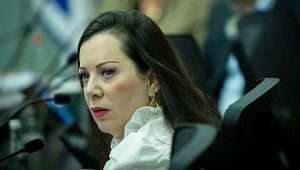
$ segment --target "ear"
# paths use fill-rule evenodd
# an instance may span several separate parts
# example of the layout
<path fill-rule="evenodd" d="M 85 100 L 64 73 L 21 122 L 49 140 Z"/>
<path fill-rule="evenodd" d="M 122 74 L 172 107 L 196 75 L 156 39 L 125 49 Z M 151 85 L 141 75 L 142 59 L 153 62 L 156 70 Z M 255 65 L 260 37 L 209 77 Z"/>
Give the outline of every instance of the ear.
<path fill-rule="evenodd" d="M 148 81 L 149 88 L 148 89 L 148 93 L 149 97 L 153 97 L 153 95 L 157 93 L 159 89 L 159 85 L 157 77 L 152 71 L 148 71 L 146 74 Z"/>

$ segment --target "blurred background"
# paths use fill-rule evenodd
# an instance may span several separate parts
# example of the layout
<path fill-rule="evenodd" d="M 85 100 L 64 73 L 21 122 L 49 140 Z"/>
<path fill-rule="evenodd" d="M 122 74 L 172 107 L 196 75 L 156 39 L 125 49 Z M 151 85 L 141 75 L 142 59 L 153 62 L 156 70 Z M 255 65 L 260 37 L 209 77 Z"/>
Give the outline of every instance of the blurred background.
<path fill-rule="evenodd" d="M 88 124 L 87 112 L 81 96 L 80 86 L 77 77 L 77 69 L 76 52 L 77 44 L 82 32 L 90 21 L 103 12 L 114 9 L 128 10 L 133 9 L 139 10 L 149 16 L 159 25 L 178 54 L 180 60 L 186 65 L 191 77 L 199 88 L 205 92 L 214 100 L 222 117 L 230 105 L 253 87 L 256 79 L 267 77 L 277 77 L 284 80 L 276 104 L 282 112 L 277 114 L 277 118 L 286 120 L 291 125 L 296 124 L 294 117 L 299 118 L 295 113 L 299 111 L 299 93 L 300 85 L 298 76 L 300 27 L 300 11 L 299 0 L 3 0 L 0 9 L 0 112 L 0 158 L 16 151 L 29 141 L 36 138 L 44 139 L 45 146 L 42 150 L 28 155 L 19 155 L 7 160 L 0 162 L 0 169 L 29 169 L 36 170 L 40 169 L 49 170 L 92 168 L 97 167 L 93 152 L 89 149 L 86 136 Z M 46 98 L 50 98 L 55 101 L 55 94 L 66 94 L 71 98 L 70 102 L 63 105 L 52 102 L 41 102 Z M 293 131 L 292 136 L 298 133 Z"/>

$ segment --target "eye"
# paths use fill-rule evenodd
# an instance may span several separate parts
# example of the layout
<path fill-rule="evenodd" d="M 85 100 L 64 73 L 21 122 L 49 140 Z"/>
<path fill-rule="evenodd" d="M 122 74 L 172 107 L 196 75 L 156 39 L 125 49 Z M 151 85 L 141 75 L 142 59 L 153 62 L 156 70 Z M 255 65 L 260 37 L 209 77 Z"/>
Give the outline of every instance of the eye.
<path fill-rule="evenodd" d="M 113 77 L 115 75 L 116 71 L 115 69 L 104 69 L 100 72 L 101 76 L 105 79 L 108 79 Z"/>
<path fill-rule="evenodd" d="M 89 76 L 90 75 L 86 72 L 79 72 L 79 78 L 81 82 L 86 82 L 88 80 Z"/>

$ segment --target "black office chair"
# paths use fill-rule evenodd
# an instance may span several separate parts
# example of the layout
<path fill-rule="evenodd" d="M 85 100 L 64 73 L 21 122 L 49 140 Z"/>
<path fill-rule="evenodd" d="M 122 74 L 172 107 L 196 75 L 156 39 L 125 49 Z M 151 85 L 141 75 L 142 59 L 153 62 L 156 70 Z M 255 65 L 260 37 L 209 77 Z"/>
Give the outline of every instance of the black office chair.
<path fill-rule="evenodd" d="M 299 82 L 300 79 L 296 76 L 300 73 L 298 66 L 300 63 L 300 51 L 299 47 L 300 41 L 300 26 L 297 22 L 296 18 L 292 14 L 275 12 L 271 11 L 272 12 L 259 12 L 248 15 L 241 18 L 238 25 L 239 35 L 238 41 L 240 45 L 240 49 L 234 48 L 234 51 L 243 71 L 246 72 L 246 79 L 251 79 L 252 84 L 257 78 L 266 77 L 278 77 L 281 79 L 281 83 L 284 81 L 295 82 Z M 250 71 L 253 77 L 249 77 L 247 76 Z"/>
<path fill-rule="evenodd" d="M 300 42 L 300 25 L 297 21 L 297 17 L 292 14 L 287 12 L 270 11 L 272 12 L 258 12 L 242 17 L 238 24 L 239 33 L 239 37 L 238 41 L 234 42 L 232 49 L 238 60 L 240 65 L 240 67 L 245 76 L 247 89 L 253 88 L 255 80 L 264 77 L 278 77 L 281 81 L 279 96 L 276 102 L 277 106 L 281 105 L 288 108 L 292 113 L 291 117 L 294 117 L 300 120 L 300 114 L 294 114 L 300 110 L 299 104 L 297 104 L 300 97 L 300 79 L 299 77 L 300 71 L 299 67 L 300 63 L 300 50 L 299 46 Z"/>
<path fill-rule="evenodd" d="M 210 125 L 203 124 L 189 123 L 185 123 L 187 124 L 182 124 L 175 129 L 175 133 L 173 137 L 173 141 L 171 153 L 171 159 L 170 163 L 169 170 L 188 170 L 197 169 L 198 165 L 198 160 L 199 156 L 203 154 L 207 150 L 214 140 L 216 136 L 217 132 L 216 128 Z"/>
<path fill-rule="evenodd" d="M 273 11 L 269 12 L 258 12 L 242 17 L 239 23 L 239 40 L 233 44 L 233 50 L 240 64 L 240 67 L 245 76 L 247 89 L 252 89 L 255 80 L 262 77 L 276 77 L 280 78 L 279 94 L 276 100 L 272 102 L 272 108 L 274 116 L 279 123 L 285 136 L 285 149 L 293 167 L 300 167 L 300 162 L 299 158 L 295 156 L 300 150 L 299 142 L 300 144 L 300 124 L 298 123 L 300 120 L 300 107 L 299 103 L 300 93 L 300 79 L 299 77 L 300 71 L 299 67 L 300 63 L 300 50 L 299 46 L 300 42 L 300 25 L 295 15 L 288 11 Z"/>
<path fill-rule="evenodd" d="M 186 34 L 170 34 L 166 35 L 168 41 L 174 49 L 178 56 L 185 66 L 192 79 L 199 89 L 207 91 L 208 85 L 204 83 L 207 81 L 206 75 L 207 75 L 203 56 L 200 48 L 197 44 L 192 35 Z"/>
<path fill-rule="evenodd" d="M 206 153 L 200 156 L 202 161 L 199 167 L 207 170 L 224 169 L 238 170 L 243 169 L 286 169 L 284 163 L 281 159 L 280 144 L 280 140 L 276 140 L 281 137 L 280 134 L 277 122 L 275 121 L 269 106 L 271 100 L 276 93 L 276 88 L 280 80 L 276 78 L 264 78 L 257 86 L 231 105 L 229 106 L 224 115 L 222 127 L 218 135 L 217 141 L 221 141 L 219 148 L 212 150 L 214 153 Z"/>

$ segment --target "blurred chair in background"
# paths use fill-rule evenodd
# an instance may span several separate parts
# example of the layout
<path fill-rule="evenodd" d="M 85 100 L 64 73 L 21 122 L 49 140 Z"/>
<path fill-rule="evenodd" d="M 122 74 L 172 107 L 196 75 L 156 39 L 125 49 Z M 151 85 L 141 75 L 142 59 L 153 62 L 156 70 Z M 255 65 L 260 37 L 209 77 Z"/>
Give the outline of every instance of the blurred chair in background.
<path fill-rule="evenodd" d="M 300 109 L 299 105 L 300 89 L 299 68 L 300 62 L 299 58 L 300 54 L 299 43 L 300 45 L 300 26 L 295 15 L 289 11 L 272 11 L 268 12 L 263 12 L 255 13 L 242 17 L 239 23 L 239 39 L 232 44 L 232 48 L 238 59 L 246 79 L 246 85 L 247 89 L 253 87 L 253 83 L 256 78 L 265 77 L 279 77 L 281 81 L 278 98 L 273 103 L 273 109 L 277 120 L 283 128 L 288 142 L 285 149 L 287 150 L 293 164 L 298 164 L 299 161 L 293 156 L 299 149 L 300 136 L 298 135 L 300 131 L 300 127 L 299 123 L 300 117 L 299 113 Z"/>
<path fill-rule="evenodd" d="M 270 109 L 271 100 L 274 99 L 279 81 L 279 79 L 269 78 L 265 78 L 260 83 L 234 103 L 226 110 L 221 131 L 221 135 L 224 140 L 223 152 L 224 156 L 220 159 L 221 163 L 217 165 L 225 169 L 236 169 L 271 168 L 281 169 L 283 168 L 283 164 L 280 159 L 280 141 L 276 140 L 280 138 L 278 126 Z"/>
<path fill-rule="evenodd" d="M 191 34 L 167 34 L 167 38 L 170 43 L 173 47 L 177 53 L 177 55 L 186 67 L 189 74 L 199 89 L 206 91 L 208 91 L 207 76 L 203 55 L 200 48 L 199 47 Z"/>
<path fill-rule="evenodd" d="M 298 27 L 295 23 L 300 23 L 300 1 L 288 0 L 231 0 L 229 1 L 221 0 L 214 4 L 211 16 L 210 25 L 212 33 L 209 33 L 204 51 L 208 66 L 209 66 L 208 73 L 209 77 L 211 77 L 210 84 L 212 91 L 211 93 L 215 100 L 218 101 L 219 108 L 222 113 L 229 104 L 234 101 L 235 94 L 239 91 L 240 95 L 244 93 L 243 76 L 248 77 L 245 80 L 245 91 L 251 89 L 249 86 L 249 73 L 244 70 L 244 65 L 240 69 L 241 60 L 236 54 L 245 52 L 237 49 L 231 50 L 231 42 L 239 38 L 239 22 L 241 18 L 246 15 L 258 13 L 271 12 L 279 14 L 285 14 L 289 15 L 290 19 L 294 20 L 294 29 Z M 247 35 L 249 36 L 253 44 L 254 38 L 249 30 Z M 229 64 L 234 62 L 236 62 L 237 56 L 238 58 L 238 64 Z M 215 40 L 218 38 L 213 39 L 214 35 L 219 38 L 219 42 Z M 227 34 L 222 40 L 222 32 L 225 36 L 224 32 Z M 277 34 L 284 34 L 283 32 L 281 33 L 278 29 Z M 252 32 L 255 28 L 252 24 Z M 219 16 L 216 20 L 214 16 Z M 259 77 L 253 77 L 254 80 Z M 277 37 L 275 33 L 273 37 Z M 240 88 L 237 84 L 241 84 Z M 239 80 L 237 78 L 242 76 Z M 267 74 L 262 77 L 268 76 Z M 220 27 L 217 27 L 218 23 Z M 271 40 L 270 42 L 276 42 Z M 264 47 L 260 47 L 262 50 Z M 225 88 L 230 87 L 232 88 Z"/>
<path fill-rule="evenodd" d="M 214 153 L 205 153 L 202 157 L 202 163 L 201 168 L 210 169 L 285 169 L 291 169 L 294 167 L 290 164 L 285 147 L 286 138 L 282 131 L 282 129 L 271 108 L 272 99 L 274 100 L 278 91 L 279 79 L 275 78 L 264 78 L 260 83 L 234 103 L 227 109 L 225 113 L 221 130 L 218 137 L 221 142 L 217 149 L 212 150 Z"/>

